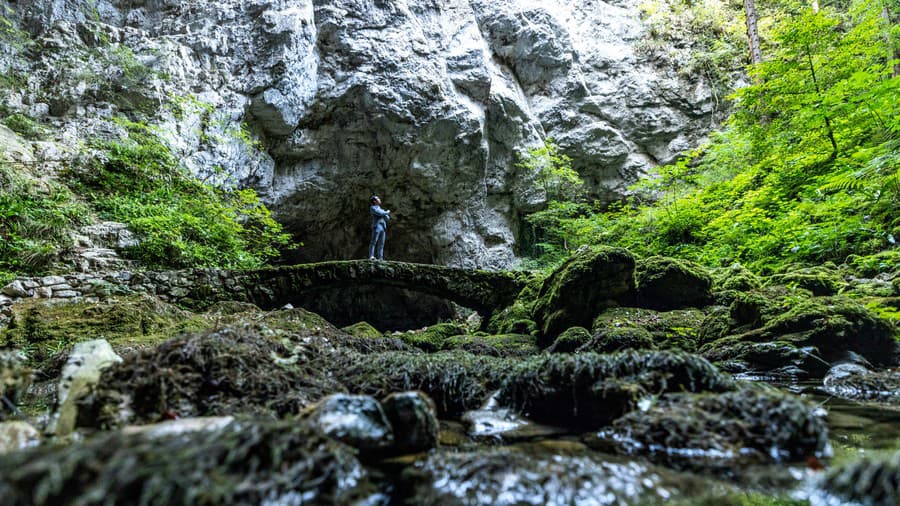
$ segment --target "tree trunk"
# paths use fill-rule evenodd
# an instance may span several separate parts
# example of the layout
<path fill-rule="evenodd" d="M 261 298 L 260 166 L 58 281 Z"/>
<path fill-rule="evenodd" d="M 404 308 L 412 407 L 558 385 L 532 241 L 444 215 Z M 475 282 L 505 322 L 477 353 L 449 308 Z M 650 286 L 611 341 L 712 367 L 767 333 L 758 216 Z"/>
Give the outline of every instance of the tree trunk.
<path fill-rule="evenodd" d="M 751 63 L 755 65 L 761 63 L 762 58 L 761 51 L 759 34 L 757 25 L 758 23 L 758 16 L 755 4 L 755 0 L 744 0 L 745 13 L 746 19 L 748 41 L 750 49 L 750 57 Z"/>
<path fill-rule="evenodd" d="M 900 48 L 893 40 L 890 32 L 893 25 L 893 19 L 889 7 L 888 0 L 882 0 L 883 7 L 882 10 L 882 16 L 886 23 L 886 33 L 885 37 L 888 50 L 888 59 L 894 61 L 893 66 L 892 77 L 896 77 L 900 76 Z"/>

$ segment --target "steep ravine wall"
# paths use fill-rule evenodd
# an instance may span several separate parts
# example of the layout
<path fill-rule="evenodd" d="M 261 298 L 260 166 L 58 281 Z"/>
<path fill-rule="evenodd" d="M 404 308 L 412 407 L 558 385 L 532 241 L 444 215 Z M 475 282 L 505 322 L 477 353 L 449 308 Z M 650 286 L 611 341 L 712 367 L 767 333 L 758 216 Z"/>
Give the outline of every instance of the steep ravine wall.
<path fill-rule="evenodd" d="M 515 242 L 523 215 L 540 207 L 545 197 L 532 186 L 530 176 L 515 168 L 516 154 L 551 135 L 570 157 L 596 197 L 608 201 L 623 196 L 627 186 L 656 165 L 697 144 L 713 124 L 717 111 L 708 83 L 647 60 L 635 48 L 644 35 L 636 1 L 560 0 L 552 3 L 523 0 L 128 0 L 38 0 L 9 3 L 11 18 L 42 47 L 17 60 L 9 54 L 0 59 L 0 66 L 26 68 L 28 84 L 3 99 L 10 108 L 25 111 L 52 127 L 57 145 L 74 147 L 87 135 L 105 135 L 117 128 L 107 120 L 117 114 L 144 117 L 157 124 L 186 165 L 198 175 L 254 186 L 304 244 L 297 261 L 364 257 L 368 239 L 367 196 L 376 192 L 395 213 L 385 252 L 389 258 L 470 267 L 502 268 L 515 261 Z M 149 69 L 136 78 L 134 69 Z"/>

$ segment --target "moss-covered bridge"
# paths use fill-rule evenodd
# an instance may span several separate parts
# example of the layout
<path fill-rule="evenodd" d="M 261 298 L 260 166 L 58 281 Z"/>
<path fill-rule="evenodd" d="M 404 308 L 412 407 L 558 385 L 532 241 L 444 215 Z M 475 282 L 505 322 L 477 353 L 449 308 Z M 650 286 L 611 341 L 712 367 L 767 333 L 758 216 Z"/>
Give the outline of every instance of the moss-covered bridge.
<path fill-rule="evenodd" d="M 219 302 L 229 301 L 250 302 L 267 310 L 289 304 L 318 312 L 331 321 L 339 324 L 365 320 L 388 329 L 427 325 L 453 314 L 448 301 L 477 311 L 487 318 L 496 310 L 510 305 L 526 282 L 522 275 L 508 272 L 494 272 L 410 263 L 363 261 L 335 261 L 249 270 L 196 269 L 172 271 L 122 272 L 106 274 L 79 274 L 21 279 L 2 289 L 7 297 L 100 298 L 116 293 L 141 292 L 155 294 L 164 300 L 195 309 L 203 309 Z"/>

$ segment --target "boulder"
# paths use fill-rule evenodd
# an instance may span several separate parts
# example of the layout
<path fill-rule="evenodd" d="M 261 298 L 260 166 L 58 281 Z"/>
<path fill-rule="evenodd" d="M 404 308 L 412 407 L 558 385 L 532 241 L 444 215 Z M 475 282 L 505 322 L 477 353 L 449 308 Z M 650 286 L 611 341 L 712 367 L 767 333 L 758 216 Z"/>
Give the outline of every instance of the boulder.
<path fill-rule="evenodd" d="M 700 330 L 705 317 L 702 311 L 695 309 L 683 309 L 668 311 L 658 311 L 650 309 L 627 307 L 609 308 L 597 316 L 593 321 L 592 330 L 595 335 L 608 332 L 614 329 L 629 328 L 640 328 L 646 330 L 652 337 L 654 343 L 661 349 L 679 349 L 684 351 L 693 352 L 698 348 Z"/>
<path fill-rule="evenodd" d="M 26 356 L 20 352 L 14 351 L 0 350 L 0 395 L 6 400 L 0 399 L 0 421 L 6 420 L 12 413 L 12 410 L 6 401 L 15 405 L 21 396 L 26 392 L 32 381 L 32 370 L 25 366 Z"/>
<path fill-rule="evenodd" d="M 859 401 L 879 402 L 896 406 L 900 404 L 900 372 L 893 370 L 874 372 L 859 364 L 840 364 L 831 369 L 824 379 L 822 388 L 829 394 L 837 397 Z"/>
<path fill-rule="evenodd" d="M 654 256 L 638 260 L 635 269 L 636 287 L 641 305 L 650 308 L 663 310 L 690 307 L 701 307 L 709 304 L 712 300 L 711 288 L 713 279 L 706 273 L 704 268 L 690 261 L 658 256 Z"/>
<path fill-rule="evenodd" d="M 593 317 L 604 309 L 626 303 L 633 296 L 634 286 L 634 259 L 630 253 L 623 249 L 606 247 L 583 247 L 577 251 L 545 280 L 538 294 L 538 300 L 534 309 L 535 321 L 539 324 L 541 339 L 539 344 L 544 347 L 549 346 L 557 336 L 569 327 L 577 326 L 588 327 Z"/>
<path fill-rule="evenodd" d="M 558 336 L 548 351 L 552 353 L 570 353 L 574 352 L 586 344 L 591 340 L 591 335 L 589 331 L 583 327 L 571 327 Z"/>
<path fill-rule="evenodd" d="M 41 435 L 34 427 L 27 423 L 22 421 L 7 421 L 5 422 L 0 422 L 0 456 L 9 453 L 15 452 L 36 446 L 41 442 Z"/>
<path fill-rule="evenodd" d="M 652 334 L 646 329 L 639 327 L 617 327 L 601 330 L 595 333 L 588 342 L 583 344 L 577 351 L 582 352 L 609 353 L 631 349 L 634 350 L 653 350 L 657 348 Z"/>
<path fill-rule="evenodd" d="M 766 285 L 770 286 L 775 285 L 780 285 L 799 288 L 810 291 L 815 296 L 828 296 L 837 294 L 846 284 L 841 278 L 838 273 L 825 267 L 820 266 L 801 269 L 781 274 L 776 274 L 769 276 L 766 280 Z"/>
<path fill-rule="evenodd" d="M 803 461 L 809 457 L 820 457 L 825 454 L 828 443 L 826 422 L 813 405 L 793 395 L 750 388 L 712 395 L 676 393 L 666 394 L 655 400 L 648 409 L 632 411 L 614 422 L 610 427 L 599 434 L 600 438 L 613 445 L 620 452 L 627 455 L 642 455 L 654 462 L 685 468 L 726 468 L 741 464 Z"/>
<path fill-rule="evenodd" d="M 529 334 L 510 334 L 490 335 L 479 333 L 477 334 L 459 335 L 448 338 L 444 344 L 444 349 L 450 350 L 455 349 L 463 350 L 473 354 L 500 357 L 522 357 L 536 354 L 540 352 L 536 338 Z"/>
<path fill-rule="evenodd" d="M 627 351 L 610 355 L 601 355 L 592 353 L 540 355 L 517 363 L 507 375 L 498 394 L 499 404 L 514 408 L 535 421 L 559 426 L 592 429 L 606 425 L 637 407 L 638 401 L 644 397 L 662 392 L 723 392 L 735 388 L 730 376 L 721 373 L 702 357 L 678 352 L 643 352 Z"/>
<path fill-rule="evenodd" d="M 827 367 L 827 363 L 819 355 L 818 350 L 813 348 L 801 349 L 789 343 L 783 342 L 753 342 L 741 341 L 731 338 L 725 338 L 704 347 L 701 352 L 702 356 L 722 368 L 734 373 L 771 373 L 786 374 L 792 376 L 820 376 Z"/>
<path fill-rule="evenodd" d="M 761 287 L 762 281 L 760 278 L 740 264 L 736 263 L 731 266 L 713 271 L 713 289 L 717 291 L 733 290 L 742 292 L 751 290 Z"/>
<path fill-rule="evenodd" d="M 111 366 L 122 362 L 122 358 L 114 352 L 109 343 L 104 339 L 79 342 L 74 346 L 62 371 L 62 375 L 58 387 L 57 401 L 59 405 L 54 430 L 57 436 L 66 436 L 74 430 L 78 414 L 78 400 L 91 391 L 98 384 L 103 371 Z"/>
<path fill-rule="evenodd" d="M 364 454 L 376 454 L 384 451 L 394 445 L 394 432 L 381 405 L 375 398 L 364 395 L 332 394 L 321 400 L 304 411 L 300 416 L 313 426 L 327 435 L 360 450 Z"/>
<path fill-rule="evenodd" d="M 419 391 L 393 393 L 381 401 L 384 412 L 393 429 L 395 442 L 391 452 L 402 454 L 415 453 L 426 451 L 438 446 L 439 425 L 435 404 L 427 395 Z"/>
<path fill-rule="evenodd" d="M 383 337 L 382 332 L 366 322 L 358 322 L 358 323 L 342 328 L 341 330 L 352 336 L 364 338 L 378 338 Z"/>

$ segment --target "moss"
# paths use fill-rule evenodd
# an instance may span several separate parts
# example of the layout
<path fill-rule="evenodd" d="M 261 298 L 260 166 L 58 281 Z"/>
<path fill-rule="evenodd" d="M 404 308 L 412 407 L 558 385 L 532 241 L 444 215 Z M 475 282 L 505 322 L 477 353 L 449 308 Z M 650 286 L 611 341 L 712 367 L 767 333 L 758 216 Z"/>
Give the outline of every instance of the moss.
<path fill-rule="evenodd" d="M 539 297 L 534 309 L 535 320 L 539 326 L 541 337 L 539 344 L 543 347 L 549 346 L 562 331 L 573 326 L 587 327 L 594 315 L 606 308 L 626 302 L 633 296 L 634 286 L 634 259 L 628 251 L 620 248 L 598 247 L 591 248 L 583 247 L 578 250 L 545 280 L 538 295 Z"/>
<path fill-rule="evenodd" d="M 3 350 L 0 350 L 0 396 L 16 405 L 20 398 L 25 394 L 32 382 L 32 370 L 25 365 L 25 356 L 19 352 Z M 10 408 L 4 403 L 0 402 L 0 421 L 6 420 L 10 413 Z"/>
<path fill-rule="evenodd" d="M 816 267 L 806 268 L 782 274 L 773 275 L 766 279 L 766 285 L 782 285 L 792 287 L 796 287 L 810 291 L 814 296 L 824 296 L 833 295 L 839 292 L 846 284 L 835 271 L 820 266 Z"/>
<path fill-rule="evenodd" d="M 581 352 L 585 352 L 608 353 L 630 349 L 635 350 L 654 350 L 656 347 L 652 334 L 646 329 L 638 327 L 617 327 L 602 330 L 593 335 L 590 341 L 586 343 L 576 351 Z"/>
<path fill-rule="evenodd" d="M 0 120 L 1 123 L 24 138 L 29 140 L 36 141 L 41 140 L 46 136 L 47 130 L 38 122 L 32 118 L 23 114 L 17 113 L 6 117 Z"/>
<path fill-rule="evenodd" d="M 592 330 L 595 335 L 611 329 L 624 327 L 643 328 L 651 334 L 654 343 L 661 349 L 678 349 L 686 351 L 694 351 L 698 348 L 699 331 L 700 325 L 704 318 L 704 314 L 700 311 L 695 309 L 686 309 L 661 312 L 649 309 L 624 307 L 608 309 L 596 317 L 593 323 Z"/>
<path fill-rule="evenodd" d="M 415 347 L 428 352 L 434 352 L 448 348 L 447 340 L 451 337 L 466 333 L 466 329 L 459 325 L 451 323 L 440 323 L 419 331 L 412 331 L 398 334 L 398 338 L 408 345 Z"/>
<path fill-rule="evenodd" d="M 383 337 L 382 333 L 371 325 L 366 322 L 359 322 L 357 323 L 340 329 L 352 336 L 364 338 L 378 338 Z"/>
<path fill-rule="evenodd" d="M 522 357 L 536 354 L 541 351 L 537 346 L 535 337 L 527 334 L 514 334 L 487 335 L 459 335 L 448 338 L 445 342 L 445 350 L 459 349 L 473 354 L 500 357 Z"/>
<path fill-rule="evenodd" d="M 765 314 L 769 313 L 773 302 L 762 293 L 754 292 L 749 293 L 742 293 L 737 296 L 731 304 L 729 308 L 729 312 L 730 318 L 734 321 L 736 326 L 745 326 L 755 327 L 761 325 Z"/>
<path fill-rule="evenodd" d="M 846 262 L 853 272 L 860 277 L 872 278 L 880 274 L 891 273 L 897 273 L 900 265 L 900 249 L 896 248 L 883 251 L 873 255 L 862 256 L 856 255 L 851 255 L 847 258 Z"/>
<path fill-rule="evenodd" d="M 499 392 L 498 399 L 500 403 L 514 408 L 536 421 L 561 426 L 584 428 L 596 428 L 607 424 L 636 407 L 638 400 L 646 396 L 662 392 L 697 391 L 723 392 L 735 387 L 730 377 L 721 373 L 707 361 L 697 356 L 673 352 L 643 352 L 628 351 L 609 355 L 589 353 L 540 355 L 520 362 L 512 369 Z"/>
<path fill-rule="evenodd" d="M 270 501 L 292 503 L 303 497 L 303 504 L 345 504 L 366 503 L 366 497 L 377 492 L 350 448 L 325 437 L 307 425 L 293 420 L 281 421 L 235 421 L 221 430 L 159 437 L 114 432 L 68 446 L 49 446 L 8 456 L 0 461 L 0 494 L 7 505 L 95 504 L 99 501 L 111 504 L 170 504 L 174 505 L 217 504 L 252 505 Z"/>
<path fill-rule="evenodd" d="M 758 288 L 762 282 L 760 278 L 740 264 L 736 263 L 729 267 L 715 270 L 712 274 L 713 284 L 713 290 L 718 291 L 732 290 L 739 291 L 747 291 Z"/>
<path fill-rule="evenodd" d="M 711 302 L 712 298 L 711 292 L 712 280 L 703 267 L 689 261 L 659 256 L 653 256 L 637 261 L 635 269 L 636 286 L 641 305 L 656 309 L 675 309 L 687 307 L 701 307 Z"/>
<path fill-rule="evenodd" d="M 532 319 L 531 307 L 534 302 L 528 303 L 522 300 L 518 300 L 510 306 L 494 313 L 491 317 L 486 328 L 490 332 L 496 334 L 514 333 L 529 334 L 537 334 L 537 325 Z"/>
<path fill-rule="evenodd" d="M 570 353 L 574 352 L 586 344 L 591 340 L 591 333 L 586 329 L 582 327 L 571 327 L 558 336 L 549 350 L 551 353 Z"/>
<path fill-rule="evenodd" d="M 167 417 L 214 416 L 240 413 L 282 416 L 296 413 L 303 407 L 327 394 L 343 390 L 327 373 L 331 365 L 327 353 L 318 351 L 320 346 L 330 350 L 335 346 L 327 340 L 299 342 L 271 337 L 272 332 L 244 327 L 228 327 L 220 330 L 180 336 L 170 340 L 153 349 L 144 350 L 125 358 L 124 362 L 104 370 L 96 393 L 82 400 L 79 410 L 79 426 L 96 427 L 112 427 L 127 423 L 145 423 L 159 421 Z"/>
<path fill-rule="evenodd" d="M 763 340 L 781 339 L 793 343 L 798 346 L 813 346 L 819 349 L 826 360 L 831 361 L 841 357 L 847 351 L 855 351 L 873 363 L 885 365 L 892 362 L 896 349 L 895 330 L 889 322 L 878 317 L 861 305 L 842 297 L 815 297 L 798 302 L 793 308 L 767 322 L 761 332 Z"/>
<path fill-rule="evenodd" d="M 366 394 L 381 398 L 395 392 L 414 390 L 421 390 L 434 400 L 440 417 L 458 417 L 465 411 L 479 408 L 492 391 L 496 390 L 516 362 L 512 359 L 473 355 L 462 350 L 429 354 L 387 353 L 366 356 L 364 360 L 360 359 L 351 360 L 334 369 L 335 376 L 350 392 Z"/>
<path fill-rule="evenodd" d="M 77 342 L 101 338 L 108 340 L 117 350 L 155 345 L 180 332 L 200 330 L 212 326 L 210 320 L 180 309 L 150 296 L 136 295 L 116 297 L 100 303 L 78 302 L 61 302 L 57 300 L 37 299 L 23 300 L 12 306 L 12 321 L 7 329 L 0 331 L 0 340 L 27 352 L 31 364 L 40 369 L 44 369 L 54 355 L 64 351 Z"/>
<path fill-rule="evenodd" d="M 886 455 L 866 456 L 856 461 L 830 468 L 820 482 L 823 489 L 840 500 L 861 504 L 896 504 L 896 500 L 900 495 L 900 452 Z"/>
<path fill-rule="evenodd" d="M 747 389 L 713 395 L 703 394 L 665 394 L 648 410 L 634 411 L 615 421 L 610 429 L 602 434 L 622 453 L 629 455 L 641 454 L 653 461 L 677 467 L 698 468 L 732 467 L 737 463 L 743 464 L 788 461 L 801 461 L 824 452 L 828 443 L 826 421 L 814 413 L 814 407 L 798 397 L 773 390 Z"/>
<path fill-rule="evenodd" d="M 732 328 L 732 322 L 729 308 L 723 307 L 717 307 L 708 313 L 700 323 L 698 338 L 698 344 L 701 346 L 719 339 L 728 335 Z"/>

